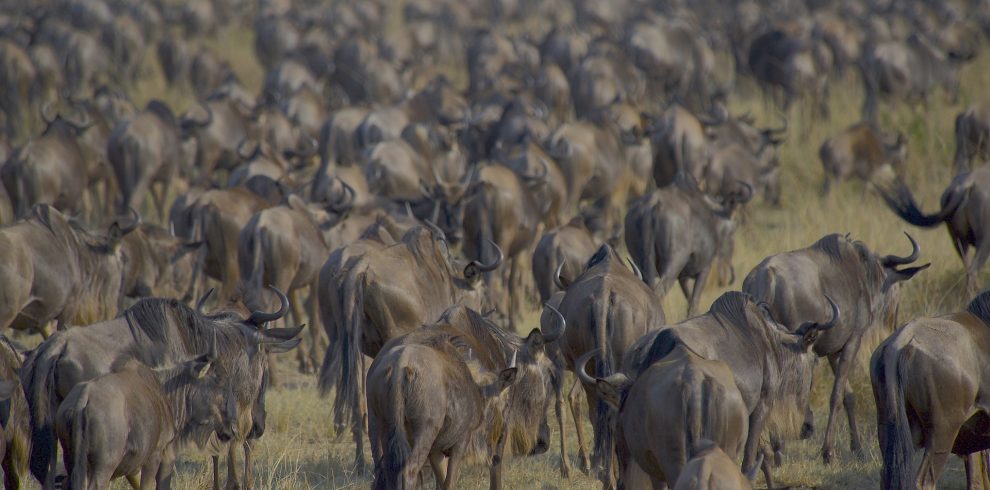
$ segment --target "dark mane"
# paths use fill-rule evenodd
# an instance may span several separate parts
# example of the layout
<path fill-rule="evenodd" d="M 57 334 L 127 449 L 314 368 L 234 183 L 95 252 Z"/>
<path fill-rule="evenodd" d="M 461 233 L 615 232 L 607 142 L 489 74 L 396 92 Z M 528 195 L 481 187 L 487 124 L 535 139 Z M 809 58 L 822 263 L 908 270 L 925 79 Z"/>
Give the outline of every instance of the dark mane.
<path fill-rule="evenodd" d="M 976 316 L 987 325 L 990 325 L 990 290 L 986 290 L 975 297 L 967 306 L 966 311 Z"/>
<path fill-rule="evenodd" d="M 175 299 L 155 298 L 143 298 L 125 311 L 124 315 L 140 353 L 134 353 L 149 365 L 167 364 L 166 353 L 185 353 L 190 357 L 206 353 L 215 337 L 217 351 L 222 359 L 225 353 L 241 352 L 247 346 L 244 337 L 230 323 L 241 320 L 231 313 L 222 313 L 210 316 L 201 315 L 185 304 Z M 173 363 L 183 359 L 172 359 Z"/>
<path fill-rule="evenodd" d="M 831 259 L 835 261 L 841 260 L 844 248 L 850 243 L 850 240 L 839 234 L 830 234 L 823 237 L 813 244 L 811 248 L 817 249 L 823 252 Z"/>
<path fill-rule="evenodd" d="M 714 301 L 709 311 L 712 314 L 721 321 L 724 319 L 731 325 L 745 325 L 749 323 L 749 318 L 747 315 L 750 309 L 756 306 L 756 301 L 752 296 L 746 293 L 737 291 L 731 291 L 722 295 Z"/>
<path fill-rule="evenodd" d="M 436 325 L 445 331 L 444 335 L 437 336 L 437 344 L 446 342 L 455 348 L 461 356 L 476 358 L 486 368 L 490 370 L 500 370 L 507 366 L 509 360 L 505 353 L 520 349 L 522 342 L 519 337 L 503 330 L 474 310 L 461 305 L 455 305 L 442 314 Z"/>

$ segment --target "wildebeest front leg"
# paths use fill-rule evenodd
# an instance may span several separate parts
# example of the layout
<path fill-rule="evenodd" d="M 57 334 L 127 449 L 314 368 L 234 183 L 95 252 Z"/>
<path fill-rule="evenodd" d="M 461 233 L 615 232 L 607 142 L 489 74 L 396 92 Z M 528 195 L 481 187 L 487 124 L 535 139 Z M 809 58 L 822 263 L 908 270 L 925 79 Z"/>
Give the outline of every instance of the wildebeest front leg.
<path fill-rule="evenodd" d="M 970 264 L 967 270 L 967 283 L 970 296 L 974 295 L 978 292 L 979 288 L 978 278 L 980 271 L 990 257 L 990 240 L 986 240 L 976 245 L 976 251 Z"/>
<path fill-rule="evenodd" d="M 213 490 L 220 490 L 219 473 L 219 455 L 212 455 L 211 457 L 213 472 Z"/>
<path fill-rule="evenodd" d="M 310 361 L 314 368 L 319 365 L 321 358 L 321 354 L 325 352 L 328 346 L 329 342 L 326 332 L 321 323 L 321 319 L 318 315 L 318 279 L 309 286 L 309 295 L 307 303 L 308 313 L 310 323 L 309 328 L 313 342 L 310 351 Z"/>
<path fill-rule="evenodd" d="M 711 269 L 711 263 L 707 267 L 703 268 L 694 281 L 692 292 L 689 298 L 688 315 L 689 318 L 695 316 L 700 300 L 701 295 L 707 281 L 707 279 Z"/>
<path fill-rule="evenodd" d="M 572 419 L 574 423 L 578 441 L 580 464 L 580 470 L 586 474 L 590 474 L 590 458 L 586 448 L 584 432 L 582 421 L 580 414 L 581 407 L 579 398 L 581 389 L 579 381 L 575 380 L 569 393 L 568 397 L 572 415 Z"/>
<path fill-rule="evenodd" d="M 830 399 L 829 412 L 825 432 L 822 453 L 823 461 L 829 465 L 833 460 L 834 455 L 833 450 L 834 426 L 836 414 L 840 402 L 844 403 L 847 413 L 850 426 L 850 436 L 852 449 L 858 456 L 862 454 L 857 427 L 855 423 L 854 403 L 854 396 L 848 385 L 848 374 L 859 348 L 861 337 L 853 336 L 840 353 L 829 355 L 828 359 L 835 378 Z"/>
<path fill-rule="evenodd" d="M 490 473 L 490 490 L 500 490 L 502 487 L 502 464 L 507 437 L 508 428 L 510 427 L 510 421 L 506 420 L 498 436 L 494 450 L 492 455 Z M 448 469 L 448 476 L 449 478 L 450 469 Z"/>
<path fill-rule="evenodd" d="M 571 467 L 567 453 L 566 446 L 565 415 L 563 409 L 564 399 L 563 390 L 564 378 L 562 369 L 558 374 L 558 380 L 555 384 L 555 413 L 559 424 L 560 442 L 561 464 L 561 476 L 566 479 L 570 478 Z"/>
<path fill-rule="evenodd" d="M 254 440 L 245 440 L 242 446 L 244 453 L 244 482 L 245 488 L 250 489 L 254 488 L 253 467 L 253 462 L 252 455 Z"/>
<path fill-rule="evenodd" d="M 456 486 L 459 474 L 460 464 L 463 458 L 467 444 L 467 440 L 462 440 L 452 448 L 448 457 L 447 473 L 443 485 L 443 490 L 450 490 L 456 488 Z"/>
<path fill-rule="evenodd" d="M 297 325 L 302 325 L 304 322 L 302 316 L 302 308 L 300 302 L 298 289 L 292 289 L 288 295 L 292 320 Z M 304 348 L 297 348 L 296 353 L 298 364 L 298 371 L 301 373 L 310 373 L 313 369 L 313 365 L 309 360 Z M 311 332 L 314 331 L 310 327 Z"/>

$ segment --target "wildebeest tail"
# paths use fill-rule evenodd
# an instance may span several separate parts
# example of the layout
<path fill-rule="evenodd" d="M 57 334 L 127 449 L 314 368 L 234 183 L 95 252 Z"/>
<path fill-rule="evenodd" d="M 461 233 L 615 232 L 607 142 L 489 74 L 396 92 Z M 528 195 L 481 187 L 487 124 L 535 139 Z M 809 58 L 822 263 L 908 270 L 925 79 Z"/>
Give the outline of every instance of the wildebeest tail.
<path fill-rule="evenodd" d="M 604 301 L 595 301 L 591 307 L 593 327 L 596 347 L 600 353 L 596 361 L 596 371 L 598 377 L 607 377 L 615 372 L 615 363 L 608 339 L 608 332 L 612 331 L 613 321 L 610 305 L 614 303 L 614 297 L 609 297 Z M 614 432 L 612 426 L 612 409 L 602 400 L 598 400 L 595 409 L 595 441 L 593 453 L 606 476 L 610 476 L 612 456 L 614 449 Z M 609 296 L 614 296 L 614 292 L 609 292 Z"/>
<path fill-rule="evenodd" d="M 897 178 L 886 188 L 878 186 L 878 190 L 881 196 L 890 208 L 903 219 L 913 225 L 921 227 L 934 227 L 942 223 L 957 210 L 964 199 L 965 193 L 958 191 L 950 193 L 948 199 L 942 203 L 942 209 L 936 213 L 929 215 L 924 214 L 919 208 L 911 192 L 903 180 Z"/>
<path fill-rule="evenodd" d="M 63 351 L 60 340 L 50 340 L 47 345 L 43 345 L 34 351 L 25 362 L 21 370 L 21 382 L 24 388 L 31 417 L 31 440 L 30 471 L 40 482 L 44 483 L 49 471 L 55 464 L 53 457 L 57 451 L 53 428 L 53 417 L 57 407 L 57 400 L 51 399 L 55 388 L 55 367 Z"/>
<path fill-rule="evenodd" d="M 906 410 L 902 381 L 902 374 L 897 356 L 888 354 L 889 344 L 882 344 L 876 353 L 871 363 L 872 385 L 877 406 L 879 443 L 883 460 L 882 477 L 882 489 L 901 490 L 913 488 L 914 484 L 912 477 L 914 447 Z"/>
<path fill-rule="evenodd" d="M 341 332 L 335 342 L 331 341 L 328 353 L 329 360 L 325 359 L 321 370 L 319 384 L 321 393 L 327 394 L 331 388 L 336 388 L 333 411 L 335 424 L 341 428 L 347 419 L 355 417 L 354 408 L 359 401 L 361 377 L 365 376 L 361 365 L 361 343 L 364 326 L 364 309 L 363 286 L 365 275 L 363 271 L 349 271 L 344 281 L 342 291 L 342 325 L 337 325 Z M 359 420 L 354 423 L 364 423 Z"/>
<path fill-rule="evenodd" d="M 405 387 L 415 383 L 415 373 L 407 367 L 400 367 L 389 376 L 391 406 L 386 409 L 389 418 L 388 423 L 386 444 L 382 449 L 381 461 L 375 467 L 374 489 L 379 490 L 402 488 L 403 469 L 411 453 L 411 447 L 405 433 Z"/>
<path fill-rule="evenodd" d="M 65 420 L 70 421 L 71 425 L 68 429 L 71 439 L 71 454 L 64 455 L 65 459 L 72 461 L 70 479 L 70 488 L 87 488 L 88 462 L 87 452 L 83 443 L 91 437 L 88 433 L 87 423 L 85 410 L 77 410 L 70 408 L 65 413 Z M 77 406 L 82 409 L 88 405 L 88 391 L 84 390 Z"/>

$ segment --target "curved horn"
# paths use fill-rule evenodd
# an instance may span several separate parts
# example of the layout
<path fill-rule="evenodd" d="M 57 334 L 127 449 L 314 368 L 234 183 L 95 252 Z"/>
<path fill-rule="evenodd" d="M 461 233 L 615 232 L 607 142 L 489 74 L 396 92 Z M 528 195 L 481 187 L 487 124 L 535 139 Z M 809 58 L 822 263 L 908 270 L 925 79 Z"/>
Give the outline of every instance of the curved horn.
<path fill-rule="evenodd" d="M 483 264 L 477 260 L 473 260 L 469 265 L 477 268 L 481 272 L 489 272 L 494 270 L 499 267 L 504 259 L 504 255 L 502 249 L 493 241 L 489 239 L 488 241 L 495 249 L 498 255 L 494 262 L 490 264 Z"/>
<path fill-rule="evenodd" d="M 826 323 L 818 325 L 818 329 L 821 331 L 827 330 L 832 328 L 836 325 L 840 315 L 840 310 L 838 306 L 830 297 L 826 295 L 825 297 L 830 306 L 831 312 L 831 316 L 830 320 Z"/>
<path fill-rule="evenodd" d="M 538 174 L 534 175 L 524 175 L 523 179 L 530 183 L 540 183 L 545 182 L 547 176 L 549 172 L 549 165 L 545 159 L 541 158 L 540 160 L 542 172 Z"/>
<path fill-rule="evenodd" d="M 280 306 L 279 310 L 270 313 L 261 311 L 253 311 L 245 322 L 256 326 L 260 326 L 268 322 L 282 318 L 288 312 L 289 306 L 289 302 L 287 296 L 276 287 L 269 285 L 268 289 L 272 290 L 278 297 L 280 302 Z"/>
<path fill-rule="evenodd" d="M 718 106 L 718 109 L 717 113 L 707 115 L 702 115 L 696 116 L 697 120 L 704 126 L 717 126 L 722 124 L 728 120 L 729 116 L 727 111 L 724 107 Z"/>
<path fill-rule="evenodd" d="M 560 310 L 549 304 L 545 304 L 546 308 L 553 312 L 556 320 L 555 325 L 558 325 L 553 330 L 541 332 L 546 342 L 552 342 L 558 340 L 566 330 L 566 321 Z"/>
<path fill-rule="evenodd" d="M 200 107 L 203 108 L 206 113 L 206 118 L 203 120 L 198 120 L 190 118 L 186 120 L 186 124 L 189 126 L 205 127 L 210 125 L 213 121 L 213 115 L 212 111 L 208 105 L 203 103 L 199 103 Z"/>
<path fill-rule="evenodd" d="M 574 364 L 574 371 L 575 373 L 582 383 L 593 385 L 596 383 L 596 379 L 588 375 L 585 369 L 587 362 L 595 355 L 599 353 L 601 349 L 594 349 L 584 354 L 577 359 Z"/>
<path fill-rule="evenodd" d="M 446 235 L 433 221 L 429 220 L 424 220 L 423 222 L 426 227 L 432 231 L 436 238 L 442 241 L 446 241 Z"/>
<path fill-rule="evenodd" d="M 201 314 L 203 313 L 203 308 L 206 302 L 209 298 L 214 292 L 216 288 L 211 288 L 196 302 L 196 311 Z"/>
<path fill-rule="evenodd" d="M 90 117 L 89 114 L 84 111 L 75 111 L 80 115 L 79 119 L 74 120 L 63 116 L 62 119 L 68 124 L 74 128 L 77 132 L 81 132 L 91 127 L 94 123 Z"/>
<path fill-rule="evenodd" d="M 643 275 L 641 271 L 632 259 L 627 257 L 627 261 L 631 269 L 640 281 L 643 281 Z"/>
<path fill-rule="evenodd" d="M 121 235 L 125 235 L 135 230 L 142 223 L 142 219 L 139 213 L 133 208 L 129 207 L 128 209 L 131 216 L 131 222 L 128 226 L 120 228 Z"/>
<path fill-rule="evenodd" d="M 513 350 L 512 356 L 508 367 L 511 368 L 517 367 L 517 351 Z"/>
<path fill-rule="evenodd" d="M 560 276 L 563 266 L 566 265 L 562 261 L 555 270 L 553 278 L 554 283 L 557 288 L 562 291 L 566 290 L 566 285 L 564 285 L 562 281 Z"/>
<path fill-rule="evenodd" d="M 749 202 L 753 198 L 754 194 L 754 187 L 747 182 L 741 180 L 737 180 L 738 183 L 743 186 L 744 190 L 743 194 L 737 202 L 741 204 Z"/>
<path fill-rule="evenodd" d="M 908 264 L 918 260 L 920 253 L 920 248 L 918 244 L 912 236 L 906 232 L 903 232 L 912 245 L 912 252 L 909 256 L 901 257 L 894 255 L 887 255 L 881 260 L 882 264 L 886 267 Z"/>
<path fill-rule="evenodd" d="M 350 209 L 353 205 L 356 195 L 355 190 L 345 181 L 337 176 L 333 177 L 341 183 L 343 190 L 342 196 L 333 202 L 329 204 L 329 208 L 335 213 L 340 214 Z"/>
<path fill-rule="evenodd" d="M 218 358 L 217 341 L 217 328 L 213 328 L 213 336 L 210 343 L 207 356 L 209 360 L 214 360 Z"/>
<path fill-rule="evenodd" d="M 43 121 L 46 125 L 53 123 L 55 116 L 50 115 L 52 104 L 53 103 L 49 102 L 42 107 L 41 112 L 41 116 Z"/>
<path fill-rule="evenodd" d="M 441 178 L 441 177 L 438 172 L 436 164 L 435 163 L 431 165 L 431 171 L 434 178 L 435 183 L 441 185 L 446 182 L 445 181 L 445 180 Z"/>
<path fill-rule="evenodd" d="M 244 138 L 237 146 L 236 151 L 237 155 L 243 160 L 248 161 L 254 159 L 259 154 L 261 150 L 261 146 L 258 142 L 254 141 L 250 138 Z M 255 143 L 250 153 L 245 153 L 244 150 L 245 145 L 250 143 Z"/>

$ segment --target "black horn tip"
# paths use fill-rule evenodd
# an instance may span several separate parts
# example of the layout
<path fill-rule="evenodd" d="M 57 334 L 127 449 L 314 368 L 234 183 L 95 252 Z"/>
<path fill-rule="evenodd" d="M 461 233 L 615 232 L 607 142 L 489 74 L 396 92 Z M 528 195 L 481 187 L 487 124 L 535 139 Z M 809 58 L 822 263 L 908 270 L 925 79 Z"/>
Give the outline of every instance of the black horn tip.
<path fill-rule="evenodd" d="M 215 291 L 215 288 L 211 288 L 196 302 L 196 311 L 203 314 L 203 308 L 208 300 Z"/>
<path fill-rule="evenodd" d="M 600 349 L 594 349 L 587 352 L 574 361 L 574 372 L 583 383 L 589 384 L 593 384 L 597 381 L 586 372 L 586 364 L 591 358 L 600 352 Z"/>
<path fill-rule="evenodd" d="M 562 313 L 555 307 L 549 304 L 545 304 L 545 307 L 551 311 L 554 315 L 558 326 L 554 330 L 542 333 L 545 341 L 548 342 L 553 342 L 560 338 L 566 329 L 566 320 Z"/>
<path fill-rule="evenodd" d="M 280 306 L 279 310 L 272 312 L 253 311 L 247 321 L 247 322 L 256 326 L 260 326 L 268 322 L 282 318 L 288 311 L 289 307 L 289 302 L 287 296 L 275 286 L 269 285 L 268 289 L 272 290 L 278 297 L 280 302 Z"/>

